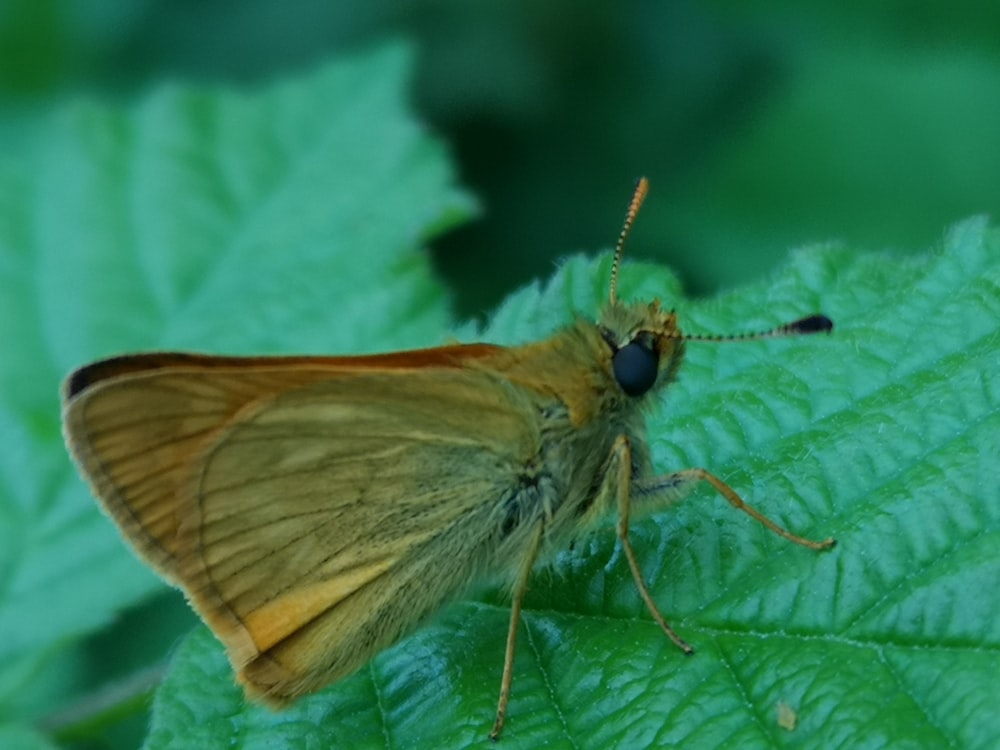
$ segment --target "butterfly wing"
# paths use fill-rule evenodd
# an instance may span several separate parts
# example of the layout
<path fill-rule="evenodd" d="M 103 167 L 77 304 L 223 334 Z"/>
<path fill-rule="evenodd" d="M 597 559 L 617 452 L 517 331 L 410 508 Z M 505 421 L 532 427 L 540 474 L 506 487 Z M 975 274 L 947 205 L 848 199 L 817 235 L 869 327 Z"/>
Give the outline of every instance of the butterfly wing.
<path fill-rule="evenodd" d="M 64 420 L 69 444 L 106 508 L 141 555 L 181 589 L 224 644 L 249 693 L 279 704 L 351 673 L 459 591 L 488 561 L 503 522 L 503 499 L 525 466 L 540 451 L 541 433 L 527 392 L 491 375 L 488 368 L 459 367 L 446 358 L 409 362 L 404 358 L 372 365 L 370 359 L 259 361 L 251 368 L 232 360 L 194 359 L 147 368 L 135 361 L 70 382 Z M 430 352 L 462 351 L 481 360 L 493 347 L 448 347 Z"/>

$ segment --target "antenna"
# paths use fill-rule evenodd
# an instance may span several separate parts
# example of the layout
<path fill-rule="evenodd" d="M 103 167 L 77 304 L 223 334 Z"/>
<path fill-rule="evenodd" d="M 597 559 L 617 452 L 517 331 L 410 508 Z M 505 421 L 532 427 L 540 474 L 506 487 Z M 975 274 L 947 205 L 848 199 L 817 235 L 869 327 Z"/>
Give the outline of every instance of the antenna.
<path fill-rule="evenodd" d="M 819 333 L 828 333 L 832 331 L 834 326 L 833 321 L 823 314 L 813 314 L 767 330 L 748 333 L 725 335 L 699 334 L 684 334 L 677 331 L 675 335 L 667 337 L 693 341 L 721 342 L 755 340 L 786 337 Z"/>
<path fill-rule="evenodd" d="M 618 277 L 618 273 L 625 243 L 630 232 L 635 219 L 643 203 L 648 192 L 649 186 L 647 178 L 641 177 L 637 180 L 633 194 L 628 206 L 624 223 L 617 241 L 611 272 L 609 296 L 612 305 L 618 301 L 616 292 Z"/>
<path fill-rule="evenodd" d="M 832 332 L 834 326 L 833 321 L 823 314 L 813 314 L 767 330 L 745 333 L 724 335 L 702 334 L 685 334 L 675 330 L 665 335 L 670 338 L 692 341 L 717 342 L 744 341 L 788 337 Z M 647 178 L 643 176 L 638 179 L 628 206 L 622 228 L 617 239 L 610 277 L 609 298 L 612 305 L 617 304 L 617 291 L 618 275 L 625 244 L 638 213 L 648 193 L 649 185 Z"/>

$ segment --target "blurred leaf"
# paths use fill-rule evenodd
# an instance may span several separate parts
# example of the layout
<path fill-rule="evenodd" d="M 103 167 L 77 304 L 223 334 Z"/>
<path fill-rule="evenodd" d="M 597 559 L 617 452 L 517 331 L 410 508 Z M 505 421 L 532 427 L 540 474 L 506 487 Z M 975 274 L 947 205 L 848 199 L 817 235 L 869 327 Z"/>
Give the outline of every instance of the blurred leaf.
<path fill-rule="evenodd" d="M 720 147 L 696 177 L 677 187 L 661 211 L 651 212 L 652 232 L 673 231 L 672 246 L 698 250 L 698 254 L 681 262 L 699 283 L 733 287 L 777 262 L 786 248 L 806 241 L 832 239 L 876 247 L 925 243 L 939 234 L 940 228 L 972 213 L 1000 212 L 996 175 L 1000 172 L 1000 150 L 992 147 L 1000 127 L 1000 99 L 986 94 L 1000 89 L 1000 68 L 993 57 L 932 50 L 902 55 L 865 46 L 846 52 L 840 49 L 812 52 L 757 117 Z"/>
<path fill-rule="evenodd" d="M 7 750 L 54 750 L 55 746 L 41 735 L 27 728 L 16 725 L 0 723 L 0 746 Z"/>
<path fill-rule="evenodd" d="M 245 94 L 167 86 L 127 111 L 82 101 L 60 110 L 40 137 L 37 158 L 0 167 L 0 352 L 0 559 L 0 657 L 0 717 L 23 713 L 17 702 L 61 647 L 107 623 L 119 609 L 139 601 L 162 585 L 134 559 L 72 470 L 59 433 L 58 382 L 73 368 L 99 356 L 135 349 L 195 348 L 218 352 L 342 352 L 438 341 L 450 317 L 443 289 L 432 277 L 423 242 L 470 214 L 472 202 L 455 188 L 442 146 L 425 135 L 403 105 L 410 54 L 398 47 L 391 47 Z"/>
<path fill-rule="evenodd" d="M 750 503 L 786 527 L 813 538 L 838 537 L 838 548 L 820 555 L 790 544 L 731 508 L 707 489 L 633 527 L 633 540 L 656 600 L 698 653 L 687 659 L 663 637 L 644 609 L 610 532 L 598 533 L 538 572 L 526 602 L 504 747 L 838 747 L 991 748 L 1000 734 L 1000 719 L 991 704 L 1000 663 L 1000 498 L 994 465 L 1000 444 L 1000 381 L 995 360 L 1000 344 L 1000 234 L 973 220 L 954 227 L 940 251 L 908 261 L 826 247 L 803 250 L 772 279 L 707 301 L 677 300 L 675 277 L 652 266 L 625 265 L 621 295 L 644 300 L 657 292 L 678 309 L 685 330 L 703 332 L 753 331 L 821 308 L 838 322 L 832 337 L 727 344 L 691 343 L 681 377 L 648 419 L 655 464 L 663 470 L 705 465 L 732 484 Z M 220 646 L 201 628 L 184 643 L 156 700 L 148 748 L 219 747 L 455 747 L 487 744 L 500 677 L 508 612 L 501 592 L 453 604 L 429 625 L 380 655 L 358 673 L 278 714 L 244 702 Z M 573 258 L 544 287 L 532 286 L 509 298 L 484 336 L 495 341 L 544 336 L 578 309 L 588 315 L 605 299 L 609 262 Z M 796 713 L 793 733 L 779 723 L 778 704 Z"/>
<path fill-rule="evenodd" d="M 64 69 L 66 61 L 66 37 L 57 3 L 47 0 L 32 2 L 24 0 L 7 0 L 0 8 L 0 90 L 0 97 L 5 99 L 12 94 L 26 94 L 51 86 L 53 82 Z"/>
<path fill-rule="evenodd" d="M 403 33 L 419 46 L 412 98 L 422 117 L 447 136 L 461 164 L 463 178 L 490 207 L 485 218 L 433 243 L 439 268 L 453 288 L 458 309 L 471 316 L 492 309 L 512 289 L 550 271 L 554 258 L 614 235 L 620 209 L 613 196 L 639 174 L 649 175 L 662 202 L 654 217 L 644 217 L 636 252 L 674 267 L 689 290 L 712 291 L 759 277 L 801 242 L 835 238 L 861 247 L 924 247 L 936 241 L 940 228 L 970 214 L 1000 212 L 995 184 L 1000 74 L 999 6 L 970 0 L 954 3 L 733 2 L 729 0 L 588 4 L 518 0 L 501 5 L 450 0 L 427 3 L 350 0 L 283 4 L 270 0 L 175 2 L 168 0 L 101 0 L 78 3 L 14 0 L 19 15 L 3 16 L 16 42 L 0 55 L 20 63 L 22 49 L 58 78 L 46 88 L 53 95 L 78 87 L 102 91 L 142 90 L 162 79 L 256 82 Z M 12 107 L 0 116 L 0 150 L 21 149 L 26 128 L 5 129 Z M 18 64 L 6 73 L 21 91 L 39 87 L 31 64 Z"/>

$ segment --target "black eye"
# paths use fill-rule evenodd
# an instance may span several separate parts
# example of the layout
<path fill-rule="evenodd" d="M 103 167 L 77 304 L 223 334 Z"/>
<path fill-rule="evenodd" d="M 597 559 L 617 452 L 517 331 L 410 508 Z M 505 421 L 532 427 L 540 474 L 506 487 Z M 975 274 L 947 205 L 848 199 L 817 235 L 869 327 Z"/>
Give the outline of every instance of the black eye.
<path fill-rule="evenodd" d="M 615 378 L 624 392 L 631 397 L 639 396 L 647 392 L 655 383 L 658 373 L 658 353 L 634 340 L 613 354 L 613 369 Z"/>

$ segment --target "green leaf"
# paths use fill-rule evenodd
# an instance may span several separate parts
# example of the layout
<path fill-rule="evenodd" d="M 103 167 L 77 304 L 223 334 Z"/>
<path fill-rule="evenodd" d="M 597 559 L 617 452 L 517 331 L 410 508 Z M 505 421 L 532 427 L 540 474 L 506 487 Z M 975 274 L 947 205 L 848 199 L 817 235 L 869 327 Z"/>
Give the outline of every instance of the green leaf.
<path fill-rule="evenodd" d="M 792 531 L 814 538 L 837 537 L 836 549 L 818 554 L 778 538 L 706 488 L 632 526 L 632 539 L 653 594 L 676 629 L 695 646 L 696 655 L 685 658 L 647 615 L 611 531 L 590 536 L 537 573 L 526 601 L 507 724 L 501 741 L 505 747 L 992 747 L 1000 733 L 1000 718 L 992 704 L 1000 661 L 1000 496 L 994 466 L 1000 445 L 1000 330 L 1000 233 L 972 220 L 953 228 L 940 250 L 909 261 L 822 246 L 799 251 L 775 277 L 707 301 L 680 300 L 674 275 L 651 266 L 625 265 L 621 296 L 645 300 L 657 294 L 676 307 L 686 332 L 728 333 L 765 328 L 820 309 L 837 321 L 833 335 L 742 343 L 690 343 L 681 376 L 648 420 L 655 465 L 662 471 L 704 465 L 731 484 L 755 507 Z M 201 628 L 182 646 L 156 699 L 148 749 L 239 744 L 248 747 L 486 747 L 499 684 L 508 614 L 502 592 L 488 592 L 456 604 L 353 676 L 276 714 L 242 700 L 220 646 Z M 522 289 L 499 310 L 483 338 L 512 342 L 542 337 L 577 311 L 590 315 L 606 298 L 609 261 L 572 258 L 547 285 Z"/>
<path fill-rule="evenodd" d="M 55 750 L 56 746 L 41 735 L 25 727 L 14 724 L 0 724 L 0 746 L 8 750 Z"/>
<path fill-rule="evenodd" d="M 57 652 L 162 586 L 130 553 L 72 469 L 59 432 L 59 383 L 73 368 L 97 357 L 132 350 L 177 348 L 224 352 L 349 352 L 439 342 L 450 318 L 445 292 L 434 278 L 423 245 L 430 237 L 468 216 L 474 206 L 455 186 L 442 146 L 422 132 L 404 105 L 409 52 L 389 47 L 246 93 L 170 86 L 125 110 L 80 100 L 55 114 L 38 137 L 36 151 L 0 167 L 0 387 L 0 633 L 0 716 L 22 714 L 19 702 Z M 59 675 L 64 690 L 77 676 Z"/>
<path fill-rule="evenodd" d="M 794 32 L 797 42 L 768 44 L 772 67 L 757 89 L 744 80 L 746 98 L 725 97 L 731 110 L 721 117 L 715 112 L 690 128 L 704 138 L 702 157 L 690 157 L 698 166 L 682 179 L 663 180 L 650 165 L 657 197 L 665 189 L 664 209 L 642 223 L 644 236 L 656 238 L 654 248 L 666 248 L 687 281 L 704 289 L 728 288 L 780 262 L 784 248 L 812 240 L 832 238 L 867 247 L 920 247 L 939 235 L 941 227 L 975 211 L 996 214 L 1000 206 L 996 189 L 1000 150 L 989 146 L 1000 125 L 1000 101 L 984 94 L 1000 88 L 1000 67 L 991 56 L 978 55 L 969 48 L 944 50 L 933 45 L 919 48 L 871 35 L 875 15 L 870 6 L 858 10 L 869 13 L 865 21 L 840 6 L 828 5 L 834 16 L 810 22 L 825 30 L 811 43 Z M 756 101 L 758 108 L 743 120 L 738 113 L 736 102 Z M 890 25 L 898 34 L 905 22 L 898 16 Z M 844 37 L 831 30 L 836 24 L 850 30 Z M 866 28 L 865 43 L 854 37 L 859 28 Z M 697 153 L 698 145 L 685 143 L 686 153 Z"/>

